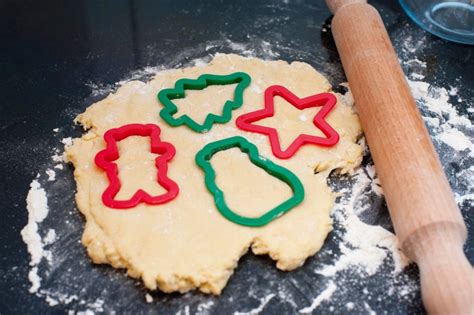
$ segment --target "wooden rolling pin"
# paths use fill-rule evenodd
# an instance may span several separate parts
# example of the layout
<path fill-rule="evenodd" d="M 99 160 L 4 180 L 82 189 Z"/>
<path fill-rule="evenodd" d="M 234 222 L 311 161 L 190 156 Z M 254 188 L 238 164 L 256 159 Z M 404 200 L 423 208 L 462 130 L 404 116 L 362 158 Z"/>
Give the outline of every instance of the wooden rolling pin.
<path fill-rule="evenodd" d="M 432 142 L 417 107 L 381 18 L 376 9 L 361 0 L 325 0 L 328 6 L 335 16 L 332 21 L 332 31 L 355 102 L 359 116 L 383 189 L 397 237 L 404 253 L 418 264 L 420 272 L 422 296 L 425 308 L 430 314 L 474 314 L 474 275 L 473 270 L 463 251 L 463 245 L 467 236 L 467 230 Z"/>

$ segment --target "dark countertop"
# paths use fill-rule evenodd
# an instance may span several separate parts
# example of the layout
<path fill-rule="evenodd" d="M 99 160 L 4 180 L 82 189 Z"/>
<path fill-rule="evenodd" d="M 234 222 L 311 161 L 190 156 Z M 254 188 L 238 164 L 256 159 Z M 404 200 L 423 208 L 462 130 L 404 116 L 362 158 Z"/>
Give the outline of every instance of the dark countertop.
<path fill-rule="evenodd" d="M 131 76 L 136 70 L 151 66 L 179 67 L 196 58 L 206 58 L 215 52 L 248 54 L 244 48 L 250 48 L 257 57 L 308 62 L 329 77 L 333 84 L 344 82 L 344 75 L 330 34 L 327 30 L 330 14 L 322 1 L 194 1 L 60 1 L 2 0 L 0 4 L 0 66 L 2 77 L 0 87 L 0 208 L 3 216 L 0 222 L 0 314 L 62 314 L 70 310 L 82 310 L 87 307 L 79 301 L 51 307 L 44 300 L 28 293 L 29 283 L 27 277 L 29 257 L 19 232 L 27 222 L 26 197 L 31 181 L 51 164 L 51 156 L 63 137 L 80 135 L 80 130 L 72 124 L 72 119 L 94 101 L 104 96 L 103 90 L 114 88 L 114 83 Z M 56 251 L 66 248 L 75 255 L 64 254 L 65 263 L 51 273 L 42 284 L 47 288 L 62 287 L 81 296 L 102 297 L 105 301 L 103 308 L 108 314 L 112 309 L 120 313 L 174 313 L 188 310 L 193 314 L 200 303 L 207 301 L 214 303 L 211 314 L 221 314 L 258 307 L 260 289 L 276 288 L 281 282 L 288 287 L 297 306 L 278 296 L 263 308 L 263 314 L 293 313 L 308 304 L 326 285 L 322 277 L 310 272 L 320 261 L 328 261 L 327 250 L 337 249 L 337 235 L 331 234 L 323 252 L 308 260 L 304 267 L 290 273 L 278 272 L 269 258 L 245 255 L 220 299 L 196 293 L 183 295 L 154 293 L 155 303 L 145 304 L 143 297 L 145 291 L 141 285 L 109 267 L 91 265 L 79 241 L 82 233 L 83 220 L 74 205 L 72 168 L 68 167 L 62 172 L 58 172 L 62 182 L 47 183 L 51 220 L 45 223 L 68 233 L 58 243 Z M 426 33 L 418 28 L 404 15 L 396 1 L 371 1 L 380 11 L 393 42 L 402 59 L 409 54 L 428 64 L 423 71 L 424 81 L 440 86 L 460 86 L 458 96 L 462 101 L 454 103 L 458 112 L 473 120 L 472 107 L 474 79 L 473 47 L 449 43 Z M 315 313 L 347 313 L 346 302 L 366 299 L 363 288 L 371 290 L 371 307 L 376 313 L 405 314 L 424 313 L 418 291 L 404 299 L 386 294 L 388 283 L 418 280 L 416 266 L 410 266 L 398 279 L 390 278 L 386 267 L 369 278 L 354 274 L 350 285 L 318 308 Z M 468 193 L 470 188 L 459 182 L 456 174 L 462 169 L 472 167 L 473 159 L 463 160 L 465 164 L 453 162 L 442 146 L 436 145 L 451 183 L 457 192 Z M 386 207 L 380 199 L 373 202 L 374 222 L 391 229 Z M 472 204 L 468 201 L 461 205 L 472 237 Z M 470 261 L 474 261 L 473 236 L 465 246 Z M 409 63 L 402 64 L 407 72 L 417 66 Z M 354 308 L 355 313 L 368 313 L 364 308 Z M 254 296 L 247 295 L 250 287 L 256 292 Z M 72 269 L 77 275 L 65 277 Z M 405 47 L 408 40 L 413 51 Z M 53 133 L 52 128 L 59 128 L 59 133 Z M 93 93 L 99 87 L 103 93 Z M 67 224 L 60 219 L 67 216 Z"/>

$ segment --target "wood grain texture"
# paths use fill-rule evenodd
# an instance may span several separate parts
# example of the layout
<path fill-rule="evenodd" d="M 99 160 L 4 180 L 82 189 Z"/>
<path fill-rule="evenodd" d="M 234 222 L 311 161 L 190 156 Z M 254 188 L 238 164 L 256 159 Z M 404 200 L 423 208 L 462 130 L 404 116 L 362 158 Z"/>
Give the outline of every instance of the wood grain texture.
<path fill-rule="evenodd" d="M 328 1 L 328 5 L 337 10 L 332 23 L 332 32 L 353 94 L 360 119 L 385 195 L 394 227 L 403 251 L 418 264 L 420 270 L 423 301 L 427 311 L 433 314 L 474 314 L 473 269 L 463 253 L 463 247 L 467 234 L 467 230 L 432 142 L 419 112 L 380 16 L 374 8 L 367 4 L 349 0 Z"/>
<path fill-rule="evenodd" d="M 367 3 L 367 0 L 327 0 L 326 3 L 331 12 L 334 13 L 338 10 L 343 6 L 356 3 Z"/>

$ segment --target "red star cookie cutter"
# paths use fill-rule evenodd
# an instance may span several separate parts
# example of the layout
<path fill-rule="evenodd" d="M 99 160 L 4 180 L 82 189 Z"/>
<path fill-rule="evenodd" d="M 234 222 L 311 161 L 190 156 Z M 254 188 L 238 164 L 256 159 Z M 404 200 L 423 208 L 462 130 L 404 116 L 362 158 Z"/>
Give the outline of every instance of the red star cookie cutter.
<path fill-rule="evenodd" d="M 335 145 L 339 140 L 339 135 L 324 119 L 338 101 L 332 93 L 321 93 L 303 98 L 299 98 L 283 86 L 275 85 L 266 88 L 264 97 L 265 105 L 264 109 L 244 114 L 238 117 L 236 121 L 236 125 L 243 130 L 264 134 L 268 135 L 273 154 L 280 159 L 287 159 L 293 156 L 300 147 L 305 144 L 311 144 L 329 147 Z M 322 107 L 316 115 L 313 120 L 314 125 L 322 131 L 326 137 L 314 136 L 315 135 L 300 134 L 290 145 L 286 150 L 282 150 L 277 130 L 274 128 L 251 124 L 254 122 L 274 115 L 274 96 L 279 96 L 283 98 L 300 110 L 311 107 L 321 106 Z"/>
<path fill-rule="evenodd" d="M 160 130 L 159 126 L 152 124 L 130 124 L 109 130 L 104 134 L 104 139 L 106 143 L 106 149 L 99 151 L 95 157 L 95 162 L 98 167 L 105 170 L 109 181 L 109 185 L 102 194 L 102 200 L 105 205 L 111 208 L 118 209 L 128 209 L 134 207 L 141 202 L 153 205 L 165 203 L 170 201 L 178 195 L 179 189 L 178 185 L 167 176 L 168 163 L 174 156 L 176 151 L 173 145 L 160 140 Z M 137 190 L 131 198 L 127 200 L 116 200 L 115 197 L 121 188 L 121 184 L 117 164 L 112 162 L 120 157 L 118 152 L 117 142 L 130 136 L 146 136 L 150 137 L 150 152 L 160 154 L 155 160 L 155 164 L 157 169 L 157 181 L 167 192 L 161 195 L 156 196 L 152 196 L 141 189 Z"/>

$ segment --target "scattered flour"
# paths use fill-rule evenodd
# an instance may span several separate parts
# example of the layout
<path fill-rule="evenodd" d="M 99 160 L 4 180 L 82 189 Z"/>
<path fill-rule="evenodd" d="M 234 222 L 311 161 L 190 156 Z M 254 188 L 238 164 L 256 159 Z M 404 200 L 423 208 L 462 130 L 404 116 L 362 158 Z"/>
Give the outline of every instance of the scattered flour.
<path fill-rule="evenodd" d="M 68 315 L 94 315 L 97 313 L 103 313 L 104 311 L 103 304 L 104 306 L 104 300 L 99 298 L 97 298 L 94 302 L 90 303 L 86 303 L 86 301 L 82 300 L 78 304 L 85 305 L 86 309 L 81 311 L 70 310 L 68 311 Z M 77 296 L 73 295 L 72 298 L 77 300 Z M 66 303 L 62 302 L 64 304 L 69 304 L 72 300 Z M 113 311 L 111 314 L 115 314 Z"/>
<path fill-rule="evenodd" d="M 273 50 L 272 44 L 264 40 L 259 40 L 257 44 L 256 41 L 249 38 L 249 41 L 243 43 L 235 42 L 229 39 L 226 39 L 227 44 L 231 49 L 240 54 L 247 57 L 255 56 L 256 51 L 258 51 L 268 59 L 274 59 L 280 56 L 279 52 Z"/>
<path fill-rule="evenodd" d="M 74 294 L 63 294 L 59 292 L 42 289 L 41 284 L 42 279 L 39 273 L 43 273 L 48 274 L 48 270 L 40 263 L 45 259 L 51 267 L 53 260 L 53 255 L 52 251 L 46 248 L 54 243 L 58 238 L 56 230 L 50 228 L 44 232 L 40 230 L 40 225 L 48 216 L 49 211 L 48 204 L 48 200 L 46 192 L 39 182 L 40 174 L 38 174 L 36 178 L 31 182 L 29 191 L 26 199 L 28 215 L 28 222 L 21 232 L 22 237 L 30 255 L 30 264 L 31 268 L 28 273 L 28 278 L 31 283 L 30 292 L 38 297 L 43 298 L 48 305 L 53 306 L 60 304 L 67 305 L 75 300 L 79 300 L 78 296 Z M 104 300 L 100 299 L 96 299 L 92 304 L 81 299 L 80 304 L 85 305 L 88 309 L 82 312 L 85 314 L 92 314 L 103 311 Z M 52 162 L 57 163 L 54 168 L 59 169 L 63 169 L 64 155 L 60 149 L 55 149 L 54 154 L 51 158 Z M 57 178 L 54 169 L 48 168 L 45 172 L 47 182 L 53 181 Z M 72 138 L 66 138 L 61 141 L 66 146 L 72 143 Z"/>
<path fill-rule="evenodd" d="M 379 195 L 382 193 L 372 165 L 368 165 L 360 168 L 354 173 L 355 182 L 351 188 L 345 188 L 339 192 L 342 195 L 340 200 L 336 204 L 333 213 L 334 218 L 342 226 L 345 231 L 342 237 L 342 241 L 339 246 L 341 253 L 340 257 L 334 264 L 325 266 L 315 272 L 328 277 L 333 277 L 340 271 L 353 267 L 367 275 L 371 275 L 375 274 L 386 258 L 389 253 L 394 261 L 394 273 L 399 273 L 409 262 L 399 249 L 397 240 L 394 234 L 380 226 L 371 225 L 367 224 L 360 220 L 359 215 L 364 211 L 370 208 L 370 204 L 365 202 L 361 202 L 369 190 L 374 192 Z"/>
<path fill-rule="evenodd" d="M 28 274 L 28 278 L 31 283 L 31 286 L 29 290 L 30 293 L 34 293 L 37 292 L 40 287 L 42 278 L 38 275 L 38 268 L 37 266 L 33 266 L 35 267 L 31 268 Z"/>
<path fill-rule="evenodd" d="M 198 305 L 197 310 L 197 315 L 202 315 L 207 314 L 210 309 L 211 309 L 213 305 L 215 305 L 214 301 L 207 301 L 209 302 L 202 303 Z"/>
<path fill-rule="evenodd" d="M 206 58 L 198 58 L 193 61 L 193 66 L 200 67 L 204 66 L 208 64 L 208 62 Z"/>
<path fill-rule="evenodd" d="M 458 97 L 459 88 L 451 86 L 449 89 L 434 86 L 422 81 L 409 81 L 408 82 L 418 103 L 422 110 L 424 120 L 432 127 L 430 131 L 435 142 L 447 145 L 451 148 L 451 152 L 448 153 L 448 157 L 457 164 L 466 166 L 456 175 L 456 179 L 462 177 L 466 187 L 465 194 L 461 195 L 457 194 L 457 200 L 473 200 L 472 195 L 474 191 L 474 169 L 472 159 L 474 156 L 474 146 L 473 142 L 474 132 L 474 126 L 470 119 L 466 116 L 459 114 L 455 106 L 451 103 L 450 99 Z M 473 103 L 467 103 L 467 108 L 473 108 Z"/>
<path fill-rule="evenodd" d="M 443 87 L 438 87 L 431 85 L 427 82 L 421 81 L 408 80 L 409 85 L 415 98 L 418 100 L 418 104 L 421 105 L 422 109 L 426 109 L 431 114 L 443 121 L 447 124 L 446 128 L 457 126 L 461 126 L 472 127 L 472 123 L 467 117 L 460 115 L 450 101 L 450 95 L 447 89 Z M 456 91 L 452 86 L 450 91 Z M 429 117 L 434 117 L 430 115 Z"/>
<path fill-rule="evenodd" d="M 61 163 L 65 162 L 65 157 L 63 152 L 61 152 L 57 149 L 53 155 L 51 157 L 53 161 L 57 163 Z"/>
<path fill-rule="evenodd" d="M 88 303 L 87 306 L 89 308 L 96 312 L 103 312 L 104 299 L 98 298 L 92 303 Z"/>
<path fill-rule="evenodd" d="M 147 303 L 152 303 L 153 301 L 153 297 L 149 294 L 148 293 L 145 295 L 145 299 Z"/>
<path fill-rule="evenodd" d="M 48 169 L 45 171 L 48 176 L 48 181 L 54 181 L 56 177 L 56 175 L 55 171 L 51 169 Z"/>
<path fill-rule="evenodd" d="M 466 200 L 474 200 L 474 193 L 470 193 L 472 194 L 467 194 L 461 195 L 455 194 L 455 198 L 458 204 L 460 204 L 464 202 Z M 471 173 L 474 173 L 472 170 Z"/>
<path fill-rule="evenodd" d="M 410 79 L 412 79 L 417 80 L 425 78 L 423 77 L 425 76 L 414 72 L 410 74 Z"/>
<path fill-rule="evenodd" d="M 56 233 L 54 229 L 49 229 L 48 232 L 44 238 L 43 241 L 45 245 L 49 245 L 55 242 L 56 240 Z"/>
<path fill-rule="evenodd" d="M 47 303 L 51 306 L 55 306 L 59 304 L 59 301 L 49 296 L 46 296 L 46 299 L 45 299 Z"/>
<path fill-rule="evenodd" d="M 54 154 L 51 157 L 52 161 L 56 163 L 54 166 L 54 169 L 63 170 L 64 168 L 63 164 L 66 162 L 66 158 L 63 151 L 57 148 L 54 150 Z M 61 142 L 62 143 L 64 144 L 65 139 L 62 139 Z M 68 142 L 68 140 L 65 141 Z"/>
<path fill-rule="evenodd" d="M 259 314 L 270 301 L 272 299 L 275 297 L 275 294 L 269 294 L 260 300 L 260 305 L 256 308 L 246 312 L 235 312 L 234 315 L 255 315 Z"/>
<path fill-rule="evenodd" d="M 354 309 L 355 306 L 353 302 L 350 302 L 346 303 L 346 309 L 350 311 L 350 310 Z"/>
<path fill-rule="evenodd" d="M 460 131 L 456 129 L 449 129 L 447 130 L 442 132 L 438 137 L 438 139 L 447 144 L 453 148 L 457 151 L 463 151 L 469 148 L 473 151 L 473 145 L 471 141 L 465 134 Z"/>
<path fill-rule="evenodd" d="M 176 313 L 176 315 L 190 315 L 190 309 L 189 305 L 186 305 L 184 309 L 185 310 L 181 310 Z"/>
<path fill-rule="evenodd" d="M 37 179 L 34 179 L 30 185 L 30 190 L 27 196 L 28 224 L 22 229 L 21 233 L 23 240 L 27 245 L 27 249 L 30 255 L 30 264 L 33 268 L 29 272 L 28 277 L 32 285 L 30 289 L 29 288 L 30 293 L 34 293 L 38 291 L 41 282 L 41 278 L 38 274 L 38 266 L 44 256 L 44 245 L 38 230 L 39 230 L 38 225 L 47 217 L 49 210 L 48 208 L 46 192 L 41 186 Z"/>
<path fill-rule="evenodd" d="M 457 87 L 451 86 L 448 92 L 449 95 L 452 96 L 456 96 L 459 90 Z"/>
<path fill-rule="evenodd" d="M 329 300 L 337 288 L 336 284 L 334 282 L 330 282 L 327 288 L 320 293 L 313 301 L 311 305 L 300 310 L 299 309 L 299 313 L 304 314 L 312 313 L 323 301 Z"/>
<path fill-rule="evenodd" d="M 374 311 L 373 310 L 368 303 L 364 302 L 364 307 L 368 314 L 369 315 L 376 315 L 376 312 Z"/>
<path fill-rule="evenodd" d="M 72 137 L 68 137 L 61 140 L 61 142 L 67 147 L 71 146 L 73 143 Z"/>

